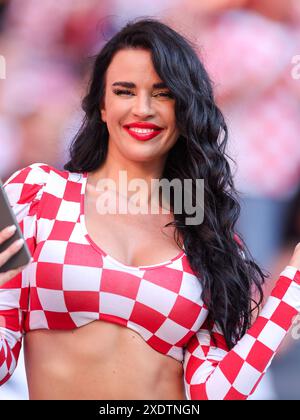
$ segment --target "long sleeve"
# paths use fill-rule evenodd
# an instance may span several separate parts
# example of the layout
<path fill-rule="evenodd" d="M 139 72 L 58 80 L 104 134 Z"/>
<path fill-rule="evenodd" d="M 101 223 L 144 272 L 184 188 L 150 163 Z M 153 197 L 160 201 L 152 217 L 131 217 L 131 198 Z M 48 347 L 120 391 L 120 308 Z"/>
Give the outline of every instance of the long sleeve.
<path fill-rule="evenodd" d="M 30 273 L 32 269 L 32 264 L 29 264 L 22 272 L 0 287 L 0 386 L 9 379 L 16 367 L 18 359 L 24 332 L 24 320 L 28 307 L 29 285 Z M 16 172 L 5 182 L 4 187 L 11 205 L 16 216 L 25 239 L 32 255 L 35 249 L 36 219 L 40 197 L 41 197 L 46 180 L 47 172 L 49 172 L 49 166 L 42 164 L 34 164 Z"/>
<path fill-rule="evenodd" d="M 229 351 L 226 345 L 224 337 L 215 324 L 212 332 L 217 341 L 217 347 L 213 343 L 205 322 L 202 327 L 190 340 L 185 348 L 184 361 L 184 381 L 187 398 L 194 400 L 201 399 L 208 400 L 225 400 L 229 399 L 240 400 L 246 399 L 253 393 L 272 361 L 280 345 L 293 323 L 294 318 L 300 311 L 300 271 L 293 267 L 287 266 L 278 279 L 258 318 L 234 347 Z"/>

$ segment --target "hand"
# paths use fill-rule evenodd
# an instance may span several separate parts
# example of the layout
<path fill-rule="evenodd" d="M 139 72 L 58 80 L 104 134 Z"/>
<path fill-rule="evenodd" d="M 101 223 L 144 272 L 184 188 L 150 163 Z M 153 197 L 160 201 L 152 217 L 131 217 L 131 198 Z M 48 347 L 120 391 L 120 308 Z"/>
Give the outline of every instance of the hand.
<path fill-rule="evenodd" d="M 300 243 L 298 243 L 294 251 L 294 253 L 288 265 L 297 268 L 299 271 L 300 269 Z"/>
<path fill-rule="evenodd" d="M 0 254 L 0 266 L 2 266 L 15 254 L 23 247 L 24 241 L 20 240 L 17 240 L 10 245 L 7 249 Z M 2 273 L 0 273 L 0 287 L 19 273 L 26 267 L 22 265 L 22 267 Z M 0 231 L 0 244 L 4 243 L 8 239 L 15 233 L 16 229 L 14 225 L 13 227 L 8 227 Z"/>

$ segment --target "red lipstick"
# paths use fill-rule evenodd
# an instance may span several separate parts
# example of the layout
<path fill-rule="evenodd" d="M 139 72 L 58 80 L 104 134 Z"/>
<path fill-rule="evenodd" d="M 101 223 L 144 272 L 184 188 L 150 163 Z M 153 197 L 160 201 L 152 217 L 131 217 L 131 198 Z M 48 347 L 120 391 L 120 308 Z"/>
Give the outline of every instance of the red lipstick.
<path fill-rule="evenodd" d="M 146 141 L 151 139 L 159 135 L 163 129 L 163 128 L 156 125 L 152 123 L 146 122 L 133 122 L 135 123 L 131 123 L 124 125 L 124 128 L 127 132 L 130 135 L 134 138 L 141 141 Z"/>

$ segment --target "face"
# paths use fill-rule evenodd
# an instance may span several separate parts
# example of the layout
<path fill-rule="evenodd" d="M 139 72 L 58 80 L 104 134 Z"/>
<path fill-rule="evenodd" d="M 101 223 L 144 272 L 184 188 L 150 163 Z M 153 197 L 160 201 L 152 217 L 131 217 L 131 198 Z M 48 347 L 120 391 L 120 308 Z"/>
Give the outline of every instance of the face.
<path fill-rule="evenodd" d="M 109 136 L 109 148 L 108 153 L 112 153 L 115 157 L 120 155 L 132 161 L 147 162 L 165 158 L 168 152 L 176 142 L 179 134 L 176 126 L 175 113 L 175 100 L 156 72 L 153 65 L 150 51 L 139 49 L 125 49 L 117 52 L 109 66 L 106 73 L 105 92 L 104 101 L 101 107 L 101 118 L 107 125 Z"/>

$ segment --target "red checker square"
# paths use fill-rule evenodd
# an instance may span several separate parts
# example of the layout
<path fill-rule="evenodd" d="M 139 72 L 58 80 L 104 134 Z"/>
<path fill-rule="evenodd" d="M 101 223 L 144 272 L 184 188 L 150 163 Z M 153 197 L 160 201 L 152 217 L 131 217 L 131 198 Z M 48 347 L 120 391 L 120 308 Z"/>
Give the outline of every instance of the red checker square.
<path fill-rule="evenodd" d="M 259 316 L 254 323 L 247 332 L 250 335 L 255 338 L 257 338 L 260 334 L 264 328 L 267 323 L 268 323 L 268 319 L 265 318 L 261 316 Z"/>
<path fill-rule="evenodd" d="M 188 343 L 188 349 L 191 354 L 199 345 L 199 341 L 196 335 L 197 334 L 194 334 Z"/>
<path fill-rule="evenodd" d="M 233 387 L 231 387 L 229 391 L 227 393 L 224 398 L 224 400 L 244 400 L 248 397 L 243 394 L 239 392 Z"/>
<path fill-rule="evenodd" d="M 70 242 L 67 244 L 64 263 L 68 265 L 78 265 L 88 267 L 99 267 L 102 260 L 100 255 L 94 251 L 94 249 L 89 245 L 78 244 Z"/>
<path fill-rule="evenodd" d="M 207 400 L 209 399 L 206 391 L 206 384 L 200 384 L 198 385 L 192 385 L 190 386 L 190 390 L 191 400 Z"/>
<path fill-rule="evenodd" d="M 178 296 L 168 317 L 169 318 L 185 328 L 189 329 L 193 326 L 199 315 L 202 308 L 197 304 L 181 296 Z"/>
<path fill-rule="evenodd" d="M 38 261 L 40 256 L 41 251 L 45 242 L 46 241 L 42 241 L 38 243 L 35 249 L 34 254 L 34 261 Z"/>
<path fill-rule="evenodd" d="M 14 177 L 11 181 L 11 183 L 19 183 L 23 184 L 25 183 L 29 173 L 32 169 L 28 167 L 25 168 L 19 172 L 19 174 Z"/>
<path fill-rule="evenodd" d="M 5 310 L 0 311 L 1 319 L 1 326 L 3 326 L 13 331 L 18 331 L 19 329 L 19 320 L 18 309 L 16 308 L 14 309 Z M 2 324 L 6 323 L 5 324 L 5 325 Z"/>
<path fill-rule="evenodd" d="M 298 313 L 296 309 L 284 302 L 280 302 L 274 313 L 270 319 L 276 324 L 281 327 L 286 331 L 290 328 L 293 317 Z"/>
<path fill-rule="evenodd" d="M 1 386 L 5 383 L 6 383 L 8 379 L 9 379 L 11 375 L 9 373 L 1 380 L 0 381 L 0 386 Z M 5 361 L 4 363 L 6 363 Z"/>
<path fill-rule="evenodd" d="M 39 202 L 38 200 L 34 200 L 30 205 L 29 212 L 28 210 L 28 215 L 31 216 L 35 215 L 37 213 L 38 205 L 39 207 Z"/>
<path fill-rule="evenodd" d="M 272 296 L 273 296 L 281 300 L 283 298 L 287 291 L 291 283 L 291 280 L 288 278 L 284 276 L 281 276 L 277 282 L 276 285 L 272 291 Z"/>
<path fill-rule="evenodd" d="M 30 306 L 31 310 L 43 310 L 43 308 L 40 301 L 38 294 L 37 288 L 35 287 L 31 287 L 30 292 Z"/>
<path fill-rule="evenodd" d="M 192 331 L 189 331 L 183 338 L 176 343 L 176 346 L 181 347 L 187 346 L 186 345 L 194 334 L 196 334 Z"/>
<path fill-rule="evenodd" d="M 42 212 L 43 216 L 43 218 L 50 220 L 52 220 L 56 218 L 59 208 L 61 204 L 61 198 L 55 197 L 46 192 L 45 191 L 43 196 L 45 200 L 49 204 L 43 206 Z"/>
<path fill-rule="evenodd" d="M 6 282 L 1 286 L 0 285 L 0 289 L 19 289 L 21 284 L 22 284 L 22 273 L 19 273 L 11 279 Z"/>
<path fill-rule="evenodd" d="M 182 261 L 183 271 L 190 274 L 195 275 L 194 271 L 192 269 L 188 260 L 187 256 L 184 256 L 182 259 Z"/>
<path fill-rule="evenodd" d="M 81 187 L 82 187 L 81 183 L 77 183 L 72 181 L 67 181 L 67 184 L 64 193 L 63 199 L 67 201 L 74 201 L 74 198 L 79 197 L 80 197 L 81 191 Z"/>
<path fill-rule="evenodd" d="M 259 341 L 256 341 L 252 347 L 248 355 L 246 360 L 248 364 L 249 364 L 262 373 L 269 362 L 274 353 L 273 352 L 272 350 Z"/>
<path fill-rule="evenodd" d="M 77 328 L 76 327 L 76 325 L 68 313 L 56 312 L 48 311 L 44 311 L 45 315 L 47 319 L 49 329 L 57 329 L 62 330 L 67 329 L 65 330 Z"/>
<path fill-rule="evenodd" d="M 74 229 L 75 225 L 73 222 L 59 221 L 55 221 L 54 225 L 50 234 L 48 238 L 50 240 L 57 240 L 68 241 Z"/>
<path fill-rule="evenodd" d="M 114 324 L 123 325 L 121 326 L 127 327 L 127 320 L 122 318 L 115 315 L 109 314 L 105 314 L 107 313 L 102 314 L 100 313 L 99 316 L 99 320 L 104 321 L 110 322 Z M 101 312 L 101 302 L 100 304 L 100 312 Z"/>
<path fill-rule="evenodd" d="M 24 311 L 26 311 L 28 308 L 28 302 L 29 290 L 29 286 L 26 286 L 21 288 L 20 301 L 19 300 L 20 305 L 20 309 Z"/>
<path fill-rule="evenodd" d="M 151 347 L 160 352 L 165 354 L 173 347 L 170 344 L 153 335 L 147 342 Z"/>
<path fill-rule="evenodd" d="M 112 293 L 133 299 L 137 299 L 136 298 L 139 288 L 141 279 L 140 278 L 122 271 L 123 272 L 112 270 L 106 269 L 102 271 L 101 284 L 101 291 L 104 292 Z"/>
<path fill-rule="evenodd" d="M 294 281 L 298 284 L 300 285 L 300 271 L 299 269 L 296 273 L 295 278 L 294 276 Z"/>
<path fill-rule="evenodd" d="M 36 242 L 34 237 L 29 237 L 31 238 L 27 238 L 26 241 L 27 244 L 29 248 L 32 252 L 32 253 L 35 251 L 33 251 L 35 248 Z"/>
<path fill-rule="evenodd" d="M 165 288 L 178 294 L 180 289 L 182 281 L 182 271 L 166 267 L 162 267 L 157 270 L 147 270 L 144 275 L 143 278 L 148 281 Z"/>
<path fill-rule="evenodd" d="M 147 306 L 139 302 L 135 302 L 134 307 L 131 314 L 130 321 L 134 322 L 139 325 L 145 328 L 150 332 L 154 333 L 160 328 L 164 321 L 165 321 L 166 317 L 158 312 Z"/>
<path fill-rule="evenodd" d="M 213 331 L 212 335 L 216 342 L 216 345 L 212 339 L 212 345 L 217 347 L 222 350 L 227 351 L 229 350 L 227 345 L 226 342 L 224 335 L 220 333 Z"/>
<path fill-rule="evenodd" d="M 54 290 L 62 290 L 63 265 L 59 264 L 43 262 L 38 262 L 36 270 L 36 286 L 42 288 Z"/>
<path fill-rule="evenodd" d="M 194 374 L 199 367 L 204 363 L 204 360 L 202 360 L 192 355 L 191 355 L 188 362 L 185 372 L 185 378 L 188 383 L 190 383 Z"/>
<path fill-rule="evenodd" d="M 69 312 L 94 312 L 99 313 L 99 292 L 71 291 L 64 291 L 64 296 L 66 307 Z"/>
<path fill-rule="evenodd" d="M 221 360 L 219 367 L 227 379 L 231 384 L 234 382 L 238 375 L 244 363 L 244 360 L 237 354 L 233 351 L 232 351 L 228 353 L 227 354 L 223 360 L 223 364 Z"/>
<path fill-rule="evenodd" d="M 22 188 L 22 191 L 21 196 L 18 202 L 20 203 L 18 204 L 22 204 L 31 202 L 33 198 L 38 192 L 41 188 L 41 186 L 40 185 L 36 185 L 28 184 L 25 183 Z"/>
<path fill-rule="evenodd" d="M 12 367 L 11 366 L 12 360 L 12 355 L 10 351 L 8 351 L 6 358 L 6 363 L 8 368 Z"/>

